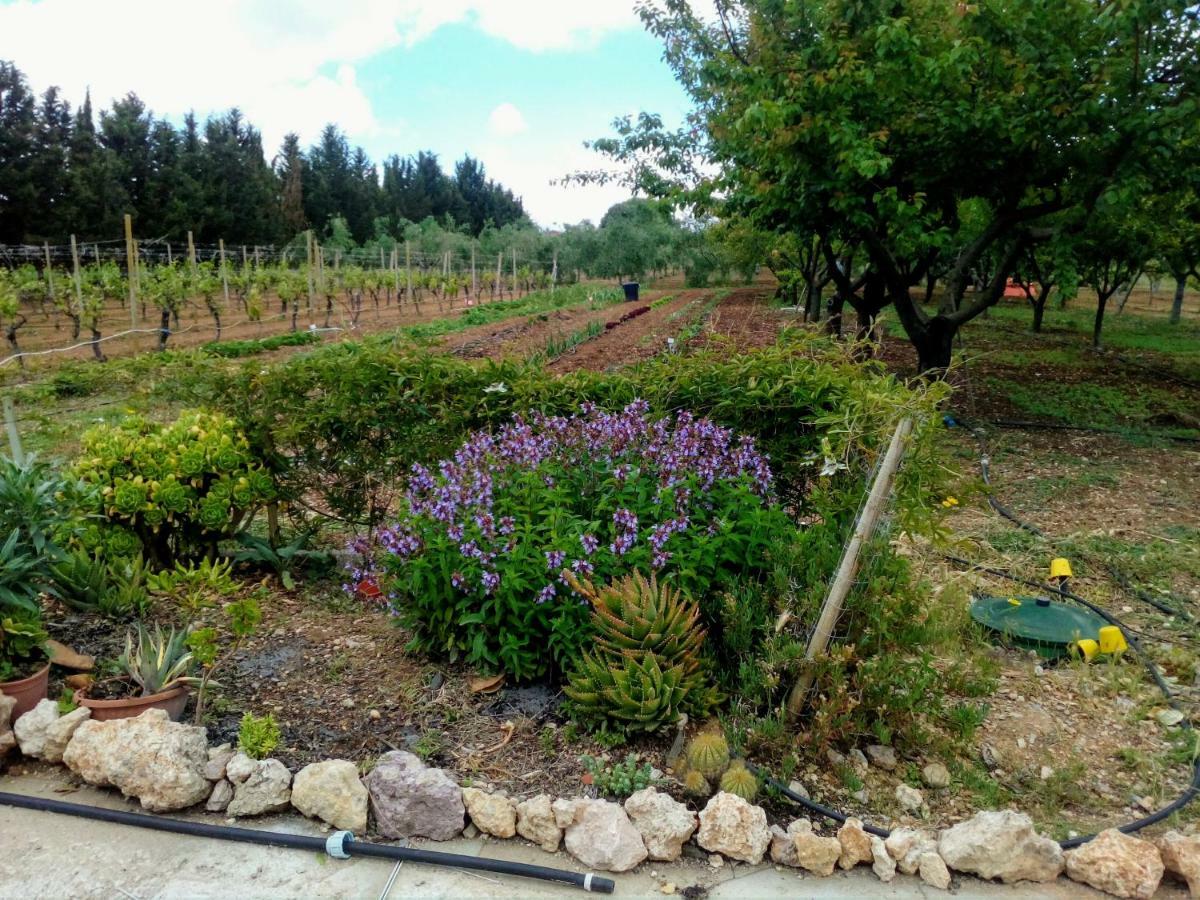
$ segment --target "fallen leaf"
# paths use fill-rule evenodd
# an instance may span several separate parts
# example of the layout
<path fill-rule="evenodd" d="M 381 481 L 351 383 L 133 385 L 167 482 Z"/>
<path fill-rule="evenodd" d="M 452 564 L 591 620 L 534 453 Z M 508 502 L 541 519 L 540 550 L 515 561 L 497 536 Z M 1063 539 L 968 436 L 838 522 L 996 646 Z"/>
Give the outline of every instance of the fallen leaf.
<path fill-rule="evenodd" d="M 503 673 L 493 676 L 477 676 L 469 678 L 469 688 L 472 693 L 493 693 L 498 691 L 503 685 L 505 681 L 505 675 Z"/>

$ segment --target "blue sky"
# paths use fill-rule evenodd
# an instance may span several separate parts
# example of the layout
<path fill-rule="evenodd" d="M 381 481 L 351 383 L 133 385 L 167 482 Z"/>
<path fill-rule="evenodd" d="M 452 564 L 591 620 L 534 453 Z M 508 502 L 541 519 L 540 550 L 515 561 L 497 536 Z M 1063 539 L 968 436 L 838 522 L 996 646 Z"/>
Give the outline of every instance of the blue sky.
<path fill-rule="evenodd" d="M 343 0 L 337 4 L 312 0 L 205 0 L 0 0 L 0 58 L 13 59 L 38 92 L 59 83 L 74 106 L 88 86 L 98 106 L 133 89 L 159 115 L 175 120 L 192 107 L 202 115 L 237 104 L 262 131 L 270 153 L 287 130 L 298 130 L 307 144 L 327 121 L 336 122 L 377 161 L 391 152 L 436 151 L 447 168 L 465 152 L 482 159 L 490 174 L 522 196 L 534 220 L 547 227 L 599 216 L 627 194 L 615 186 L 566 189 L 548 184 L 571 170 L 595 166 L 600 161 L 581 147 L 584 140 L 608 134 L 613 117 L 646 109 L 678 124 L 689 104 L 662 60 L 660 44 L 641 29 L 629 0 Z"/>

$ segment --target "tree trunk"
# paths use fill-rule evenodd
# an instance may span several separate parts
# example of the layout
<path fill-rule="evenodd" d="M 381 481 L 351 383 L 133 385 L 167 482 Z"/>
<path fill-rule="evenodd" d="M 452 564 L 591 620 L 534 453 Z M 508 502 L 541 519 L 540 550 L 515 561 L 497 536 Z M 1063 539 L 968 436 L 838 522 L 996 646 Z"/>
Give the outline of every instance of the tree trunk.
<path fill-rule="evenodd" d="M 845 296 L 838 290 L 831 299 L 828 318 L 826 319 L 825 326 L 826 331 L 831 335 L 837 337 L 841 337 L 842 333 L 842 321 L 845 302 Z"/>
<path fill-rule="evenodd" d="M 1176 285 L 1170 312 L 1169 322 L 1172 324 L 1178 324 L 1181 320 L 1182 310 L 1185 294 L 1187 278 L 1186 275 L 1176 275 Z"/>
<path fill-rule="evenodd" d="M 921 374 L 928 377 L 943 375 L 951 364 L 954 339 L 958 331 L 958 325 L 940 315 L 930 318 L 923 329 L 910 332 L 909 336 L 918 354 L 918 369 Z"/>
<path fill-rule="evenodd" d="M 1032 331 L 1035 333 L 1040 333 L 1042 329 L 1043 320 L 1046 304 L 1050 293 L 1052 289 L 1052 285 L 1048 284 L 1040 284 L 1037 298 L 1032 299 L 1033 315 Z"/>
<path fill-rule="evenodd" d="M 1092 343 L 1093 349 L 1097 350 L 1101 349 L 1101 339 L 1104 315 L 1107 303 L 1110 298 L 1115 291 L 1115 288 L 1105 292 L 1097 291 L 1098 299 L 1097 309 L 1094 321 Z"/>
<path fill-rule="evenodd" d="M 18 343 L 17 334 L 17 330 L 24 322 L 24 317 L 19 321 L 6 327 L 5 331 L 7 340 L 14 354 L 15 354 L 21 369 L 25 369 L 25 361 Z"/>
<path fill-rule="evenodd" d="M 106 357 L 101 348 L 101 332 L 94 323 L 91 328 L 91 332 L 92 340 L 91 344 L 94 356 L 98 362 L 107 362 Z"/>
<path fill-rule="evenodd" d="M 157 348 L 160 352 L 165 350 L 170 335 L 171 311 L 168 307 L 164 307 L 161 311 L 158 347 Z"/>

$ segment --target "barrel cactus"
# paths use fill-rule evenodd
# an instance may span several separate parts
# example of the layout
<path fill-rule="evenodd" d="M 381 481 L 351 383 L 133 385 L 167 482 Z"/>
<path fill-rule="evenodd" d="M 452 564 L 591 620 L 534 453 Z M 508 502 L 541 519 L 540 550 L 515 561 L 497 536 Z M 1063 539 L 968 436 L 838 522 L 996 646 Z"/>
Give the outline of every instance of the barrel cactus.
<path fill-rule="evenodd" d="M 753 802 L 758 792 L 758 779 L 741 762 L 735 762 L 729 767 L 721 778 L 719 784 L 720 790 L 740 797 L 749 802 Z"/>
<path fill-rule="evenodd" d="M 697 771 L 707 778 L 716 778 L 725 770 L 729 763 L 730 756 L 728 744 L 723 735 L 716 731 L 706 731 L 694 737 L 687 749 L 686 758 L 689 769 Z"/>

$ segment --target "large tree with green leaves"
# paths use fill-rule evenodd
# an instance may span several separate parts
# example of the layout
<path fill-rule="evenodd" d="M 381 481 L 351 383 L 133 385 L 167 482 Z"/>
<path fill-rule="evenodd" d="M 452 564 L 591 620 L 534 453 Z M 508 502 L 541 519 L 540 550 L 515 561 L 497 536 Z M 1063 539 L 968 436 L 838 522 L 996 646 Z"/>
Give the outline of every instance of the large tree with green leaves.
<path fill-rule="evenodd" d="M 945 368 L 957 330 L 997 301 L 1021 254 L 1060 227 L 1080 228 L 1097 207 L 1122 208 L 1128 184 L 1153 185 L 1170 169 L 1186 125 L 1197 113 L 1197 10 L 1192 0 L 871 0 L 718 0 L 716 21 L 700 19 L 686 0 L 663 0 L 639 7 L 647 27 L 664 41 L 665 57 L 695 101 L 695 114 L 685 129 L 667 136 L 643 120 L 601 147 L 636 166 L 635 180 L 650 191 L 675 186 L 663 174 L 696 167 L 688 152 L 702 155 L 717 173 L 701 178 L 707 188 L 685 195 L 716 197 L 726 212 L 748 216 L 761 228 L 807 235 L 857 251 L 916 348 L 921 370 Z M 927 309 L 911 292 L 935 267 L 943 273 L 936 306 Z M 992 277 L 974 291 L 974 274 L 987 256 Z"/>

